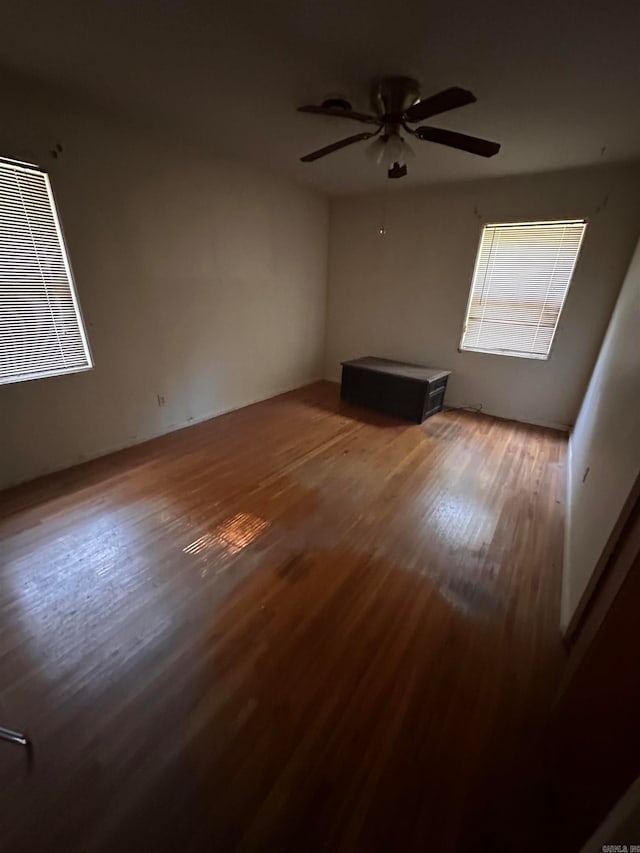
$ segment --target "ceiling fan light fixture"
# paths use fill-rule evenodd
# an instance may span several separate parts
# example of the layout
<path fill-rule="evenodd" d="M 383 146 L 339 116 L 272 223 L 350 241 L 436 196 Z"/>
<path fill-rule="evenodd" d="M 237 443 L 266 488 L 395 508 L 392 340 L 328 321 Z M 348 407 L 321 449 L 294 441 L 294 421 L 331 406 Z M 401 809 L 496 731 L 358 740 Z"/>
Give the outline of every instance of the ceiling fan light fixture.
<path fill-rule="evenodd" d="M 383 167 L 387 170 L 397 163 L 401 166 L 405 165 L 415 157 L 415 153 L 405 140 L 397 133 L 377 137 L 367 148 L 366 152 L 368 157 L 376 162 L 378 166 Z"/>
<path fill-rule="evenodd" d="M 403 139 L 402 141 L 403 147 L 403 160 L 401 161 L 401 165 L 405 165 L 415 159 L 416 155 L 414 150 L 411 146 L 407 141 Z"/>
<path fill-rule="evenodd" d="M 366 147 L 365 151 L 366 155 L 370 160 L 374 161 L 377 166 L 381 165 L 385 153 L 386 145 L 386 138 L 379 136 Z"/>
<path fill-rule="evenodd" d="M 407 173 L 407 165 L 416 155 L 400 134 L 402 129 L 421 142 L 434 143 L 487 158 L 496 155 L 501 148 L 498 143 L 429 125 L 414 127 L 409 126 L 475 102 L 474 93 L 455 85 L 426 98 L 419 98 L 420 86 L 415 79 L 403 76 L 388 76 L 377 79 L 372 94 L 372 113 L 356 112 L 342 95 L 331 95 L 319 106 L 311 104 L 299 107 L 297 111 L 319 115 L 325 115 L 376 126 L 375 130 L 357 133 L 304 155 L 300 159 L 304 162 L 312 162 L 356 143 L 372 140 L 367 148 L 367 155 L 387 171 L 389 178 L 404 177 Z"/>

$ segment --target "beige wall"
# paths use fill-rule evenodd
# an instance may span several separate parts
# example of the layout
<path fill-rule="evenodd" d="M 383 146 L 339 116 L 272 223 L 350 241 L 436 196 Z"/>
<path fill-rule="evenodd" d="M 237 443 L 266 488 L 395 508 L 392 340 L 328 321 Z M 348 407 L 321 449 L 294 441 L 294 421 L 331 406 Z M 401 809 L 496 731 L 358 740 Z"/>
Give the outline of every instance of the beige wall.
<path fill-rule="evenodd" d="M 627 274 L 571 438 L 569 461 L 567 524 L 563 578 L 562 622 L 565 627 L 570 621 L 622 509 L 640 472 L 640 247 L 639 243 Z"/>
<path fill-rule="evenodd" d="M 640 197 L 636 167 L 603 168 L 389 192 L 333 200 L 330 227 L 325 199 L 244 165 L 223 160 L 180 142 L 178 127 L 170 138 L 154 129 L 112 121 L 108 111 L 92 109 L 4 75 L 0 84 L 0 154 L 44 163 L 51 171 L 96 365 L 91 372 L 0 387 L 0 487 L 133 443 L 308 382 L 322 373 L 327 301 L 325 376 L 338 379 L 340 360 L 371 353 L 452 369 L 449 404 L 481 404 L 488 412 L 532 422 L 566 426 L 574 420 L 637 235 Z M 588 216 L 587 236 L 549 362 L 540 362 L 457 351 L 476 250 L 482 222 Z M 63 143 L 64 153 L 55 161 L 47 153 L 57 140 Z M 378 235 L 384 218 L 387 234 Z"/>
<path fill-rule="evenodd" d="M 325 323 L 328 208 L 324 198 L 237 163 L 222 161 L 190 147 L 151 130 L 114 123 L 104 112 L 88 111 L 27 85 L 2 78 L 0 155 L 29 159 L 48 166 L 64 227 L 96 368 L 86 373 L 0 386 L 0 487 L 51 471 L 309 382 L 321 375 Z M 65 148 L 58 161 L 46 153 L 58 139 Z M 158 407 L 157 394 L 165 396 L 165 407 Z"/>
<path fill-rule="evenodd" d="M 447 401 L 451 405 L 482 404 L 485 411 L 508 418 L 563 427 L 573 424 L 637 236 L 640 205 L 640 174 L 637 167 L 598 168 L 454 185 L 392 191 L 384 195 L 358 195 L 331 201 L 328 325 L 325 376 L 339 379 L 340 361 L 369 354 L 411 361 L 452 370 Z M 588 217 L 590 223 L 549 361 L 538 361 L 457 351 L 460 338 L 482 223 Z M 386 223 L 386 235 L 378 234 L 382 221 Z"/>

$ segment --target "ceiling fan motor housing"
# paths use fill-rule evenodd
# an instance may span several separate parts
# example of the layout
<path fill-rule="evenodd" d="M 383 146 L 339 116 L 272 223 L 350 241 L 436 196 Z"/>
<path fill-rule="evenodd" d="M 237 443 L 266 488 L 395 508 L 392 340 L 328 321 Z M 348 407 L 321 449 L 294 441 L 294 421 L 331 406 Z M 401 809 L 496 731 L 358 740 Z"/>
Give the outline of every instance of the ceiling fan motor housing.
<path fill-rule="evenodd" d="M 378 114 L 385 117 L 398 117 L 395 123 L 399 123 L 399 119 L 406 110 L 419 99 L 420 91 L 419 83 L 415 79 L 404 76 L 388 76 L 379 78 L 374 84 L 371 101 L 373 110 Z"/>
<path fill-rule="evenodd" d="M 346 118 L 376 128 L 348 136 L 300 158 L 304 162 L 310 162 L 354 144 L 374 138 L 374 142 L 369 146 L 377 162 L 384 161 L 388 168 L 388 177 L 397 179 L 407 175 L 406 158 L 414 156 L 414 152 L 404 139 L 403 132 L 421 141 L 435 143 L 483 157 L 492 157 L 500 151 L 499 143 L 430 125 L 410 126 L 429 119 L 433 116 L 474 103 L 477 99 L 472 92 L 459 86 L 452 86 L 424 99 L 420 99 L 420 87 L 418 81 L 408 76 L 382 76 L 373 83 L 371 97 L 373 115 L 353 110 L 349 101 L 340 94 L 329 95 L 320 106 L 311 104 L 297 108 L 302 112 Z"/>

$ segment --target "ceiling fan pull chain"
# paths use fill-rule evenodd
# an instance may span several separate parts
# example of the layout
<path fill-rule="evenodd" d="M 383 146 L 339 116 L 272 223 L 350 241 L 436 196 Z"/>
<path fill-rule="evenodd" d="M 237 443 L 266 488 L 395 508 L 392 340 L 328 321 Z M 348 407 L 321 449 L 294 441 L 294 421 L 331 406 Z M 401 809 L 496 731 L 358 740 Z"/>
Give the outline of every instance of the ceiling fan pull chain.
<path fill-rule="evenodd" d="M 386 235 L 387 231 L 386 225 L 387 221 L 388 191 L 389 193 L 388 185 L 386 182 L 384 185 L 382 203 L 382 211 L 381 224 L 378 230 L 378 234 L 382 237 Z"/>

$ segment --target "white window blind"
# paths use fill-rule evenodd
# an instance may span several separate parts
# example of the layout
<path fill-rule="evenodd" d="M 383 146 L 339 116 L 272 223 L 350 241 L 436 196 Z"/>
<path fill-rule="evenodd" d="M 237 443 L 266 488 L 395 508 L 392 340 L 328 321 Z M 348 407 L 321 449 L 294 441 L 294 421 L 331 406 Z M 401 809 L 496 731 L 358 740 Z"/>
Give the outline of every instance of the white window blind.
<path fill-rule="evenodd" d="M 48 176 L 37 168 L 8 161 L 0 161 L 0 384 L 73 372 L 90 368 L 92 364 L 67 255 Z"/>
<path fill-rule="evenodd" d="M 460 349 L 538 359 L 547 359 L 568 290 L 586 227 L 585 220 L 485 225 L 475 267 Z"/>

